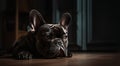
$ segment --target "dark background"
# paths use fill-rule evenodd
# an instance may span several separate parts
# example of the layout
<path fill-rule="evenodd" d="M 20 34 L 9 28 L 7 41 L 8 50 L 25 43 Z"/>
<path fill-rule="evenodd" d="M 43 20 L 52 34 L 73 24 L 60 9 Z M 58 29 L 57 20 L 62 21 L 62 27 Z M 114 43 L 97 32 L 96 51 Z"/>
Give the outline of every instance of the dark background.
<path fill-rule="evenodd" d="M 120 28 L 120 22 L 119 24 L 120 20 L 119 17 L 120 19 L 120 8 L 119 4 L 120 5 L 118 1 L 114 0 L 116 1 L 104 0 L 93 0 L 93 39 L 96 40 L 104 41 L 108 41 L 112 42 L 110 41 L 115 41 L 119 42 L 120 38 L 119 40 L 120 34 L 120 30 L 119 26 Z"/>
<path fill-rule="evenodd" d="M 103 50 L 107 48 L 107 50 L 113 50 L 118 51 L 120 47 L 120 28 L 120 9 L 120 5 L 118 1 L 119 0 L 112 0 L 114 1 L 108 0 L 92 0 L 92 38 L 91 42 L 87 43 L 87 49 L 90 50 Z M 15 31 L 16 9 L 17 5 L 16 0 L 0 0 L 0 48 L 3 49 L 8 48 L 15 40 Z M 26 26 L 22 24 L 27 24 L 29 21 L 28 14 L 31 9 L 36 9 L 40 11 L 44 17 L 45 19 L 48 23 L 52 23 L 52 1 L 50 0 L 27 0 L 23 2 L 22 1 L 24 0 L 20 0 L 19 5 L 22 4 L 24 4 L 19 7 L 19 14 L 21 15 L 19 19 L 21 20 L 19 24 L 20 25 L 20 30 L 25 30 Z M 70 41 L 71 45 L 76 45 L 76 36 L 77 38 L 76 31 L 77 30 L 76 23 L 76 14 L 77 16 L 76 9 L 76 0 L 58 0 L 57 5 L 58 3 L 58 8 L 61 14 L 67 11 L 71 13 L 73 18 L 70 28 Z M 27 22 L 22 22 L 25 21 Z M 24 27 L 21 27 L 22 26 Z"/>
<path fill-rule="evenodd" d="M 88 49 L 99 50 L 99 51 L 103 50 L 101 51 L 107 51 L 105 50 L 110 51 L 108 50 L 113 51 L 119 51 L 120 45 L 120 18 L 119 20 L 120 16 L 120 5 L 118 1 L 116 0 L 112 1 L 108 0 L 91 0 L 93 1 L 92 4 L 92 23 L 93 21 L 92 26 L 93 24 L 92 29 L 92 41 L 89 46 L 89 43 L 88 45 Z"/>

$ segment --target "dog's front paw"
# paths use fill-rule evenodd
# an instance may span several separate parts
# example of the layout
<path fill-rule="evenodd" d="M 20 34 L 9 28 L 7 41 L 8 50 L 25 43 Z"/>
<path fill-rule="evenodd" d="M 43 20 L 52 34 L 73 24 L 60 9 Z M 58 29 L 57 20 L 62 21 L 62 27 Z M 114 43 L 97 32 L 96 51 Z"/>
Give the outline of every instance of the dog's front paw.
<path fill-rule="evenodd" d="M 68 52 L 68 57 L 67 55 L 68 59 L 70 57 L 72 57 L 72 53 L 70 52 Z"/>
<path fill-rule="evenodd" d="M 17 54 L 16 59 L 21 60 L 26 60 L 29 59 L 27 60 L 32 59 L 32 54 L 30 52 L 26 51 L 22 51 Z"/>

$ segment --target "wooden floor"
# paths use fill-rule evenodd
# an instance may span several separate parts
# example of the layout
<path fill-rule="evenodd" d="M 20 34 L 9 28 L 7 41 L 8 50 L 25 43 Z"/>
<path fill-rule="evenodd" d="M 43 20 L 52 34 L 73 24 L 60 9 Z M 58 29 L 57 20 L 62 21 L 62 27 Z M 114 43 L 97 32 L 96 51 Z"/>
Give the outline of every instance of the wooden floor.
<path fill-rule="evenodd" d="M 65 58 L 51 59 L 38 59 L 24 60 L 18 60 L 7 58 L 0 58 L 0 66 L 120 66 L 120 53 L 74 53 L 72 58 Z"/>

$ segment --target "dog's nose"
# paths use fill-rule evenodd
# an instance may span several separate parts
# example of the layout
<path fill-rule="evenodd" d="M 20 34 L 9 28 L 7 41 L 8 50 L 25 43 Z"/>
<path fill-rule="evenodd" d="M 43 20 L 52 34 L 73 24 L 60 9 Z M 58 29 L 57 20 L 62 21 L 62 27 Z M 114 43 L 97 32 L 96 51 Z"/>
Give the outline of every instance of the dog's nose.
<path fill-rule="evenodd" d="M 59 45 L 63 44 L 63 42 L 60 38 L 56 38 L 52 40 L 52 44 Z"/>
<path fill-rule="evenodd" d="M 63 43 L 62 42 L 61 40 L 57 40 L 55 43 L 59 45 Z"/>
<path fill-rule="evenodd" d="M 59 47 L 59 51 L 61 48 L 64 52 L 65 50 L 65 46 L 62 40 L 63 39 L 57 38 L 56 38 L 52 41 L 52 45 L 53 44 L 57 47 Z"/>
<path fill-rule="evenodd" d="M 60 45 L 63 43 L 60 41 L 59 41 L 55 44 Z"/>
<path fill-rule="evenodd" d="M 62 40 L 59 39 L 57 38 L 54 39 L 51 41 L 51 48 L 53 47 L 56 48 L 57 47 L 57 48 L 60 48 L 60 45 L 62 44 Z M 53 50 L 51 49 L 51 50 Z"/>
<path fill-rule="evenodd" d="M 52 40 L 51 39 L 50 48 L 51 51 L 57 50 L 58 52 L 62 46 L 63 48 L 63 43 L 61 39 L 57 38 L 56 38 Z"/>

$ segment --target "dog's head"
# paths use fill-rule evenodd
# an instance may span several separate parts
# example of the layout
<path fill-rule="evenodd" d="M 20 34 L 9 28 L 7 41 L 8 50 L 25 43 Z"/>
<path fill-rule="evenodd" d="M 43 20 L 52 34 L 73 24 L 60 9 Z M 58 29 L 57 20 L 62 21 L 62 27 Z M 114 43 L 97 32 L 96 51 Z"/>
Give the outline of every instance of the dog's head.
<path fill-rule="evenodd" d="M 71 20 L 71 16 L 70 13 L 65 13 L 63 14 L 61 19 L 59 23 L 57 24 L 47 24 L 40 13 L 36 10 L 31 10 L 30 13 L 30 24 L 28 26 L 28 32 L 30 32 L 34 34 L 35 34 L 36 40 L 37 40 L 36 47 L 38 51 L 42 56 L 53 57 L 56 55 L 60 54 L 61 52 L 63 56 L 63 53 L 66 57 L 67 56 L 67 52 L 68 40 L 68 30 L 69 24 Z"/>

